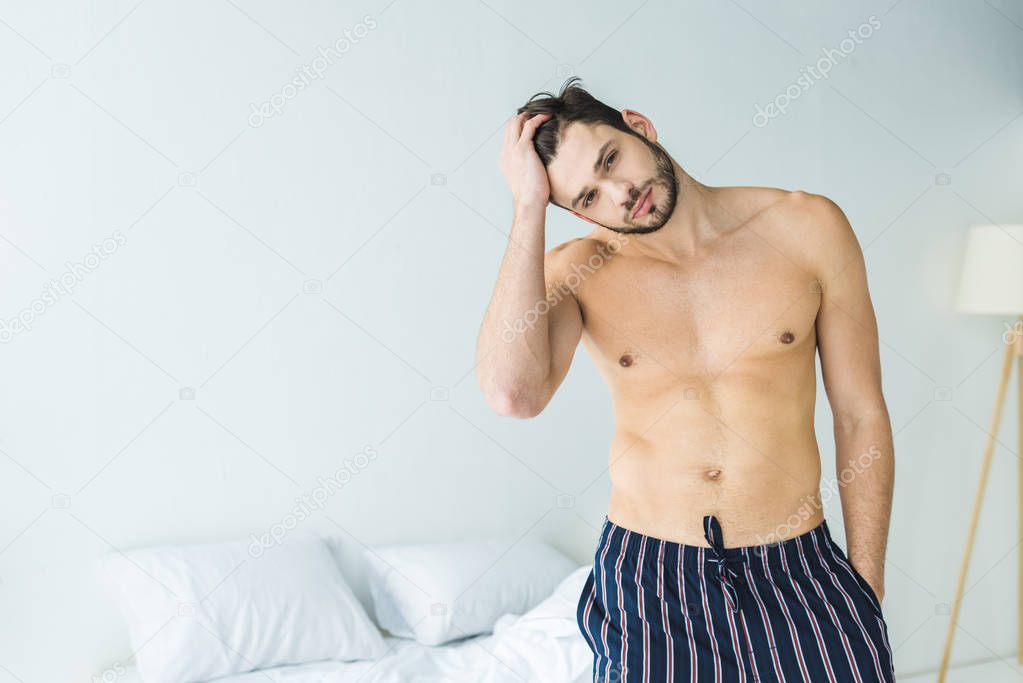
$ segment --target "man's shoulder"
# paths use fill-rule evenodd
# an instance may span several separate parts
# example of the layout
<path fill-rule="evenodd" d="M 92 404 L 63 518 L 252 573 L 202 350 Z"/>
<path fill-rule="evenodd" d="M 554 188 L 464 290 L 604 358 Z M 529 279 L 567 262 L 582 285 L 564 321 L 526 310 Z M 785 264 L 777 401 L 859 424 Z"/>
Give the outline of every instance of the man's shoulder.
<path fill-rule="evenodd" d="M 847 221 L 844 213 L 837 203 L 827 196 L 802 190 L 787 191 L 783 203 L 784 209 L 797 219 L 810 224 L 827 224 L 833 227 Z"/>
<path fill-rule="evenodd" d="M 840 221 L 845 218 L 839 206 L 829 197 L 804 190 L 792 190 L 768 187 L 735 187 L 730 189 L 738 199 L 752 214 L 774 218 L 783 218 L 800 222 Z"/>
<path fill-rule="evenodd" d="M 735 188 L 745 192 L 745 199 L 752 213 L 757 230 L 765 235 L 770 234 L 777 238 L 806 246 L 837 240 L 846 241 L 852 234 L 851 226 L 845 214 L 838 204 L 829 197 L 804 190 L 788 190 L 776 188 Z"/>
<path fill-rule="evenodd" d="M 545 265 L 551 274 L 565 274 L 574 265 L 580 265 L 593 262 L 597 258 L 601 259 L 608 258 L 622 248 L 625 237 L 620 240 L 606 240 L 590 235 L 571 239 L 555 246 L 547 251 L 545 255 Z"/>
<path fill-rule="evenodd" d="M 821 254 L 825 252 L 848 251 L 858 247 L 855 234 L 845 213 L 837 203 L 827 196 L 803 191 L 790 192 L 783 202 L 785 219 L 789 222 L 794 237 L 807 247 L 810 252 Z"/>
<path fill-rule="evenodd" d="M 855 234 L 844 212 L 835 201 L 826 196 L 802 190 L 787 190 L 775 188 L 735 188 L 746 192 L 744 199 L 753 216 L 748 225 L 758 236 L 789 256 L 791 260 L 815 272 L 826 270 L 829 262 L 848 262 L 859 248 Z"/>

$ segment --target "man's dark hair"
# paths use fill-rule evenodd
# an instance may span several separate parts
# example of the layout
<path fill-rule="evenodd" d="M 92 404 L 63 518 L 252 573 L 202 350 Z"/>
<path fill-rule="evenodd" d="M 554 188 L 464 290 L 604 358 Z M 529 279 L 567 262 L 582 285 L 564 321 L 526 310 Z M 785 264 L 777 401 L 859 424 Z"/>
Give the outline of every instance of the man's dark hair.
<path fill-rule="evenodd" d="M 582 81 L 579 76 L 573 76 L 564 83 L 558 95 L 547 92 L 541 92 L 534 95 L 523 106 L 518 108 L 517 113 L 526 113 L 531 117 L 538 114 L 548 113 L 553 114 L 551 118 L 540 125 L 533 138 L 534 146 L 543 164 L 546 168 L 554 158 L 566 127 L 572 122 L 581 122 L 587 124 L 606 124 L 630 134 L 636 134 L 624 122 L 621 111 L 607 105 L 595 98 L 577 83 Z"/>

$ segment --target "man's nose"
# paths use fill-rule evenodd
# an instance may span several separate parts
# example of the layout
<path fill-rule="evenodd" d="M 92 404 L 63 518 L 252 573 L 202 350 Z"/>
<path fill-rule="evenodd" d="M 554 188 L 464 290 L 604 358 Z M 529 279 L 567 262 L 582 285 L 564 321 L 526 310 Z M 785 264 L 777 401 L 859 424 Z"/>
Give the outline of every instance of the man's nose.
<path fill-rule="evenodd" d="M 610 192 L 612 198 L 617 206 L 625 207 L 631 202 L 638 198 L 639 193 L 636 187 L 631 183 L 622 181 L 614 184 Z"/>

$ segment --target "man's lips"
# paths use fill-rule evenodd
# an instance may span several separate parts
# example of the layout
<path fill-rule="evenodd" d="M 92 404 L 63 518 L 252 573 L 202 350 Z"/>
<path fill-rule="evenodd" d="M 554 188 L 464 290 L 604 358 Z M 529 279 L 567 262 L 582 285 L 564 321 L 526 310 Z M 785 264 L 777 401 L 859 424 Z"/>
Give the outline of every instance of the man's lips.
<path fill-rule="evenodd" d="M 645 214 L 650 202 L 652 192 L 652 188 L 649 188 L 638 200 L 633 212 L 632 217 L 634 219 L 641 217 Z"/>

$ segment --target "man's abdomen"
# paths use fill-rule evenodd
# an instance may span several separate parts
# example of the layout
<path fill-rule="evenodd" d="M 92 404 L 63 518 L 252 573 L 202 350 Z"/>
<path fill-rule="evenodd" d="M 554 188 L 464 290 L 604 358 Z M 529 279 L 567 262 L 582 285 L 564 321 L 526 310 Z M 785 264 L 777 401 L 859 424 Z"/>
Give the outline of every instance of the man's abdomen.
<path fill-rule="evenodd" d="M 665 539 L 694 544 L 702 544 L 704 515 L 715 515 L 727 530 L 726 545 L 733 546 L 770 543 L 808 531 L 823 521 L 820 497 L 820 457 L 813 426 L 813 397 L 797 396 L 779 397 L 746 385 L 731 392 L 726 384 L 692 399 L 684 398 L 666 404 L 664 399 L 651 400 L 644 410 L 616 410 L 619 424 L 607 458 L 612 489 L 607 515 L 622 526 Z"/>

